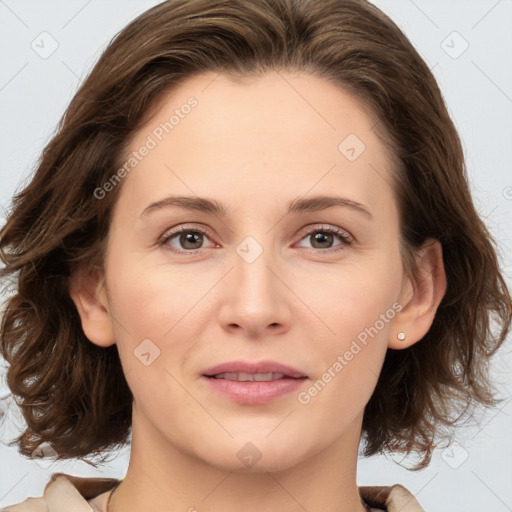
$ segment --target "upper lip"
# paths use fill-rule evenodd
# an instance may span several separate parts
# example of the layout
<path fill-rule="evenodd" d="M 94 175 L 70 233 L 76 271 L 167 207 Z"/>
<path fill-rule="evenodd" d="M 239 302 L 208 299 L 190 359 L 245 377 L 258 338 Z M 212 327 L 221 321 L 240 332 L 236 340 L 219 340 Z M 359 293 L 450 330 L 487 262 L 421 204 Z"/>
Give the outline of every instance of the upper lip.
<path fill-rule="evenodd" d="M 266 360 L 258 362 L 240 361 L 228 361 L 209 368 L 202 373 L 207 376 L 212 376 L 224 373 L 246 373 L 250 374 L 265 373 L 281 373 L 288 377 L 296 378 L 307 377 L 304 373 L 297 369 L 292 367 L 275 361 Z"/>

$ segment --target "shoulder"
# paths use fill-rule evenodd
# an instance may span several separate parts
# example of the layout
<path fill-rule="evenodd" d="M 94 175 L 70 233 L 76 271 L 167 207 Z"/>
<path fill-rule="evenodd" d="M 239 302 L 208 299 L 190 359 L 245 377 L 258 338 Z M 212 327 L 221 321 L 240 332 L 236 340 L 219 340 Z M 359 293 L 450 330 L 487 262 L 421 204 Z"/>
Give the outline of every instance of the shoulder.
<path fill-rule="evenodd" d="M 91 500 L 113 488 L 120 481 L 112 478 L 87 478 L 70 475 L 63 473 L 54 473 L 46 485 L 43 496 L 36 498 L 31 497 L 20 503 L 1 509 L 2 512 L 51 512 L 61 510 L 63 505 L 71 507 L 78 512 L 90 512 L 92 509 L 87 500 Z"/>
<path fill-rule="evenodd" d="M 361 496 L 370 506 L 379 508 L 388 512 L 425 512 L 413 494 L 403 486 L 399 484 L 389 486 L 360 486 L 359 491 Z"/>
<path fill-rule="evenodd" d="M 29 498 L 24 501 L 20 503 L 9 506 L 5 508 L 0 509 L 3 512 L 49 512 L 45 502 L 44 498 Z"/>

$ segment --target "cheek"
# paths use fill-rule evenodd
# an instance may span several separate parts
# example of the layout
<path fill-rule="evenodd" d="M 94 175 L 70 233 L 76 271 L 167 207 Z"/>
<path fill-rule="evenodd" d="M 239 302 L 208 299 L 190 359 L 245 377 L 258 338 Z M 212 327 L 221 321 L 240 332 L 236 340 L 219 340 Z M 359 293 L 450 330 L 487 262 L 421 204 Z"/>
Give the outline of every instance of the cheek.
<path fill-rule="evenodd" d="M 312 355 L 319 373 L 314 377 L 322 381 L 305 398 L 305 402 L 317 392 L 320 399 L 315 401 L 324 403 L 345 397 L 348 403 L 368 399 L 374 387 L 383 362 L 393 321 L 401 305 L 397 301 L 401 286 L 401 265 L 395 259 L 375 258 L 368 264 L 357 264 L 336 273 L 330 272 L 329 277 L 323 280 L 324 285 L 308 295 L 308 306 L 316 313 L 316 317 L 311 316 L 311 326 L 315 323 L 315 348 Z M 303 349 L 311 351 L 311 346 Z M 304 288 L 300 293 L 307 293 Z"/>
<path fill-rule="evenodd" d="M 329 303 L 321 318 L 324 324 L 321 329 L 325 336 L 316 335 L 315 348 L 307 347 L 313 361 L 316 372 L 312 377 L 310 386 L 297 396 L 297 401 L 302 412 L 307 415 L 312 430 L 322 429 L 327 438 L 336 436 L 339 431 L 347 426 L 364 408 L 374 391 L 387 349 L 390 323 L 396 314 L 395 294 L 391 292 L 392 287 L 386 287 L 384 281 L 377 281 L 376 276 L 351 273 L 342 281 L 331 282 L 329 288 L 321 295 L 317 293 L 317 305 L 324 301 Z"/>
<path fill-rule="evenodd" d="M 207 276 L 201 277 L 196 271 L 188 270 L 183 266 L 166 266 L 147 262 L 144 257 L 139 260 L 134 259 L 114 267 L 109 276 L 109 286 L 110 294 L 117 318 L 126 327 L 124 334 L 128 331 L 134 337 L 153 337 L 158 340 L 166 337 L 182 319 L 186 321 L 187 311 L 194 315 L 196 311 L 190 311 L 199 300 L 212 285 L 209 281 Z M 123 335 L 122 329 L 119 334 Z"/>
<path fill-rule="evenodd" d="M 175 381 L 183 382 L 180 363 L 188 358 L 187 350 L 197 338 L 195 331 L 201 327 L 189 320 L 196 312 L 192 307 L 205 292 L 179 272 L 157 267 L 135 260 L 121 262 L 115 267 L 111 266 L 108 284 L 112 308 L 113 324 L 118 350 L 127 382 L 140 408 L 167 416 L 169 412 L 162 409 L 163 404 L 179 403 L 182 411 L 194 405 L 188 403 L 188 398 Z"/>
<path fill-rule="evenodd" d="M 191 349 L 200 338 L 212 316 L 211 305 L 205 296 L 218 280 L 218 277 L 206 275 L 189 266 L 173 266 L 150 263 L 143 257 L 128 259 L 116 258 L 113 253 L 110 261 L 118 263 L 110 266 L 108 284 L 113 316 L 113 326 L 117 342 L 117 346 L 128 383 L 134 395 L 145 403 L 167 402 L 171 396 L 163 390 L 176 387 L 171 374 L 181 382 L 189 361 L 195 352 Z M 183 401 L 185 397 L 173 396 L 175 400 Z"/>
<path fill-rule="evenodd" d="M 321 332 L 328 338 L 338 340 L 342 344 L 358 335 L 376 324 L 379 331 L 388 329 L 388 321 L 395 317 L 395 312 L 392 308 L 400 293 L 402 277 L 401 264 L 395 259 L 375 255 L 375 257 L 344 266 L 340 266 L 337 270 L 327 269 L 321 275 L 317 275 L 314 280 L 310 278 L 297 282 L 294 288 L 298 296 L 306 298 L 305 302 L 316 315 L 320 323 Z M 383 326 L 381 319 L 381 315 L 385 315 Z"/>

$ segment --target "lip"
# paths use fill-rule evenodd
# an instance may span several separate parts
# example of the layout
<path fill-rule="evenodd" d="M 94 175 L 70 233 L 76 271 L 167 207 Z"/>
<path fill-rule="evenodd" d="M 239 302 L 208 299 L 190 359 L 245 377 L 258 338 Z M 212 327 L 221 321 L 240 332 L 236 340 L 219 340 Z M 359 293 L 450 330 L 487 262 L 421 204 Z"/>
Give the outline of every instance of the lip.
<path fill-rule="evenodd" d="M 240 404 L 263 404 L 268 403 L 282 396 L 298 390 L 309 377 L 296 368 L 273 361 L 266 360 L 257 363 L 244 361 L 230 361 L 212 367 L 206 370 L 201 377 L 209 389 L 221 394 Z M 279 373 L 284 374 L 283 378 L 270 381 L 241 381 L 213 378 L 213 376 L 221 373 Z"/>
<path fill-rule="evenodd" d="M 247 373 L 251 374 L 262 373 L 282 373 L 286 377 L 300 379 L 308 376 L 296 368 L 275 361 L 267 360 L 257 362 L 253 362 L 238 360 L 240 361 L 231 361 L 219 364 L 209 368 L 203 372 L 203 376 L 211 376 L 223 373 Z"/>
<path fill-rule="evenodd" d="M 241 382 L 233 380 L 221 379 L 217 379 L 203 375 L 201 378 L 210 389 L 227 397 L 237 403 L 254 405 L 268 403 L 280 397 L 298 390 L 308 380 L 306 377 L 300 378 L 285 378 L 272 381 L 267 381 L 253 382 L 249 381 Z"/>

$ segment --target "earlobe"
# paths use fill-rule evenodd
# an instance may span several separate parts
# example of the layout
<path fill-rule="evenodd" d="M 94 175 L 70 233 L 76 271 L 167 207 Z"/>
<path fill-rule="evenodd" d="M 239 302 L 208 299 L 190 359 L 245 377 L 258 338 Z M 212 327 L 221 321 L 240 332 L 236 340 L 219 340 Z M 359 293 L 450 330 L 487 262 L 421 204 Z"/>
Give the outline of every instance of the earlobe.
<path fill-rule="evenodd" d="M 104 276 L 102 272 L 97 271 L 88 275 L 78 272 L 72 275 L 69 282 L 69 293 L 76 307 L 81 320 L 82 329 L 87 338 L 93 343 L 102 347 L 106 347 L 114 344 L 115 340 L 109 310 L 109 306 L 106 293 Z"/>
<path fill-rule="evenodd" d="M 395 317 L 390 333 L 388 347 L 394 349 L 401 349 L 409 347 L 423 338 L 430 328 L 434 320 L 438 308 L 446 291 L 446 278 L 443 261 L 442 246 L 438 240 L 429 239 L 415 254 L 415 259 L 417 268 L 415 274 L 412 278 L 405 278 L 400 299 L 403 307 L 399 314 Z"/>

